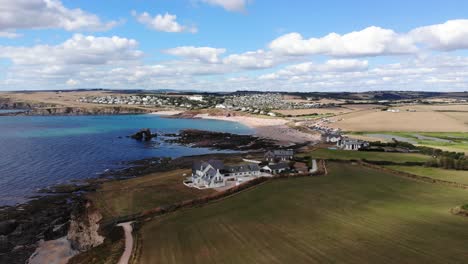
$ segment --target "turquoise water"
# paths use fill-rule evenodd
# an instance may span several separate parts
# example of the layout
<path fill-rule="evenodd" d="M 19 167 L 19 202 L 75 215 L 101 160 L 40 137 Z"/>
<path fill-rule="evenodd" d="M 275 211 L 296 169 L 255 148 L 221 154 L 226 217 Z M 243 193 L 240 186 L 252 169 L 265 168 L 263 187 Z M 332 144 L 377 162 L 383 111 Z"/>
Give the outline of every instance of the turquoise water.
<path fill-rule="evenodd" d="M 149 128 L 153 131 L 163 133 L 175 133 L 182 129 L 190 128 L 244 134 L 252 134 L 252 130 L 238 123 L 213 120 L 189 119 L 171 119 L 163 118 L 153 115 L 121 115 L 117 116 L 10 116 L 0 117 L 0 205 L 10 205 L 26 201 L 28 196 L 33 195 L 38 189 L 57 184 L 66 183 L 74 179 L 92 178 L 106 170 L 121 167 L 123 162 L 145 158 L 166 156 L 173 157 L 211 153 L 217 152 L 209 149 L 191 148 L 165 143 L 158 139 L 147 142 L 140 142 L 124 137 L 135 132 L 141 128 Z"/>

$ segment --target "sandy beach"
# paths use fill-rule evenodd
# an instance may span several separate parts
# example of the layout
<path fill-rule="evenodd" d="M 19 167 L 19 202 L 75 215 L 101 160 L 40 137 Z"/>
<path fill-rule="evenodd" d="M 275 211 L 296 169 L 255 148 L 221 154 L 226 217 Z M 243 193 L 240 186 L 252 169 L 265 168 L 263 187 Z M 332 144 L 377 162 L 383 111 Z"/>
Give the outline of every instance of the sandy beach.
<path fill-rule="evenodd" d="M 177 115 L 183 112 L 184 111 L 172 110 L 169 110 L 165 111 L 159 111 L 150 113 L 150 114 L 162 116 L 172 116 Z"/>
<path fill-rule="evenodd" d="M 273 139 L 278 141 L 280 144 L 287 145 L 293 143 L 302 143 L 310 141 L 316 141 L 320 140 L 320 136 L 306 133 L 300 131 L 292 128 L 286 125 L 288 121 L 284 119 L 276 118 L 264 118 L 245 116 L 211 116 L 207 114 L 200 114 L 196 116 L 198 118 L 220 120 L 226 121 L 237 122 L 252 128 L 256 131 L 256 135 L 260 137 Z"/>

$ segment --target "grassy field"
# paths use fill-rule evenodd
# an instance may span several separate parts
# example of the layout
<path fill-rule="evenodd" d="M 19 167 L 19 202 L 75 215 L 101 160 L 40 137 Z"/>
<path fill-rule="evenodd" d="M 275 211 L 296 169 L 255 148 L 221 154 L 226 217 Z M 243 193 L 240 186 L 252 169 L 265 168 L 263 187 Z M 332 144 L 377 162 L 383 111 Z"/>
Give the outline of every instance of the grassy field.
<path fill-rule="evenodd" d="M 176 170 L 168 172 L 151 174 L 146 176 L 120 181 L 115 181 L 103 184 L 102 187 L 95 192 L 90 194 L 90 198 L 106 219 L 134 214 L 156 207 L 166 205 L 207 195 L 215 191 L 207 190 L 200 190 L 188 188 L 182 184 L 184 177 L 181 175 L 186 174 L 188 175 L 192 172 L 188 170 Z"/>
<path fill-rule="evenodd" d="M 448 151 L 463 152 L 468 153 L 468 132 L 399 132 L 355 132 L 351 133 L 352 137 L 358 138 L 371 141 L 375 141 L 380 140 L 384 142 L 390 142 L 392 136 L 394 136 L 407 139 L 410 143 L 418 145 L 430 147 L 437 148 Z M 418 136 L 429 137 L 426 139 L 417 138 Z M 441 139 L 445 141 L 442 141 L 436 139 Z"/>
<path fill-rule="evenodd" d="M 311 156 L 318 159 L 329 159 L 352 160 L 360 160 L 364 159 L 374 161 L 390 161 L 398 163 L 411 162 L 423 162 L 427 161 L 430 157 L 421 154 L 405 153 L 397 153 L 377 152 L 355 151 L 338 150 L 322 149 L 318 149 L 312 152 L 303 154 L 299 154 L 298 156 Z"/>
<path fill-rule="evenodd" d="M 468 184 L 468 171 L 447 170 L 438 168 L 434 168 L 418 166 L 395 166 L 385 166 L 391 169 L 406 172 L 417 175 L 430 177 L 436 179 L 455 182 L 464 184 Z"/>
<path fill-rule="evenodd" d="M 329 163 L 329 176 L 290 179 L 272 181 L 227 199 L 199 208 L 189 209 L 157 218 L 145 224 L 139 232 L 142 236 L 142 253 L 138 263 L 360 263 L 465 263 L 468 256 L 466 245 L 468 238 L 468 218 L 452 215 L 449 211 L 452 207 L 464 204 L 468 201 L 467 191 L 438 185 L 409 180 L 355 165 Z"/>

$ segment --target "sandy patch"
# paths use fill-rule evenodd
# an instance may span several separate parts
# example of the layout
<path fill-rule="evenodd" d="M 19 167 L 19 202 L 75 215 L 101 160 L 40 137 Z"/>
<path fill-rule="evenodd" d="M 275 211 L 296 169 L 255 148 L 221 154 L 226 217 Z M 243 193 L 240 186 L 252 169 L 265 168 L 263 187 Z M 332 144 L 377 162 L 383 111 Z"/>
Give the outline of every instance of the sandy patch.
<path fill-rule="evenodd" d="M 233 116 L 229 117 L 223 116 L 212 116 L 204 114 L 200 114 L 195 117 L 206 119 L 211 119 L 227 121 L 236 122 L 240 123 L 254 129 L 256 132 L 255 134 L 260 137 L 272 139 L 278 141 L 280 144 L 287 145 L 294 143 L 302 143 L 312 141 L 316 141 L 320 140 L 320 136 L 299 131 L 288 126 L 286 124 L 288 121 L 284 119 L 274 118 L 264 118 L 244 116 Z"/>
<path fill-rule="evenodd" d="M 172 116 L 177 115 L 182 113 L 184 111 L 171 110 L 167 110 L 169 111 L 162 111 L 154 112 L 150 113 L 150 114 L 162 116 Z"/>
<path fill-rule="evenodd" d="M 31 256 L 28 262 L 30 264 L 42 264 L 46 263 L 51 264 L 66 264 L 70 258 L 77 254 L 78 252 L 73 250 L 71 247 L 70 241 L 65 237 L 55 240 L 45 241 L 41 241 L 38 248 L 36 250 Z"/>

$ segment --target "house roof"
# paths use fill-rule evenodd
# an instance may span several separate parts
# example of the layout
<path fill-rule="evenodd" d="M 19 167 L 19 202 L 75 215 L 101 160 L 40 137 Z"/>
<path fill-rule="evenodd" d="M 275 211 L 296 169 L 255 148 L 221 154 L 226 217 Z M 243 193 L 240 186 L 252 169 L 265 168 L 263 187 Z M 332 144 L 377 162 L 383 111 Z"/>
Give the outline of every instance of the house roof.
<path fill-rule="evenodd" d="M 226 166 L 225 166 L 224 170 L 227 172 L 231 173 L 240 172 L 245 172 L 260 171 L 260 167 L 256 164 L 240 164 L 242 165 Z"/>
<path fill-rule="evenodd" d="M 268 167 L 272 170 L 286 169 L 289 168 L 289 164 L 287 163 L 276 163 L 278 164 L 267 165 L 267 167 Z"/>
<path fill-rule="evenodd" d="M 364 144 L 368 142 L 366 142 L 361 140 L 353 139 L 343 139 L 342 142 L 342 144 L 348 144 L 346 145 L 350 144 L 348 145 L 355 144 Z"/>
<path fill-rule="evenodd" d="M 264 154 L 268 156 L 274 155 L 272 156 L 292 156 L 294 155 L 294 151 L 292 150 L 275 150 L 273 151 L 269 151 Z"/>
<path fill-rule="evenodd" d="M 216 160 L 212 159 L 207 162 L 203 161 L 194 161 L 192 165 L 192 170 L 201 170 L 202 167 L 206 168 L 209 164 L 210 165 L 215 169 L 218 170 L 222 170 L 224 167 L 224 163 L 220 160 Z"/>

